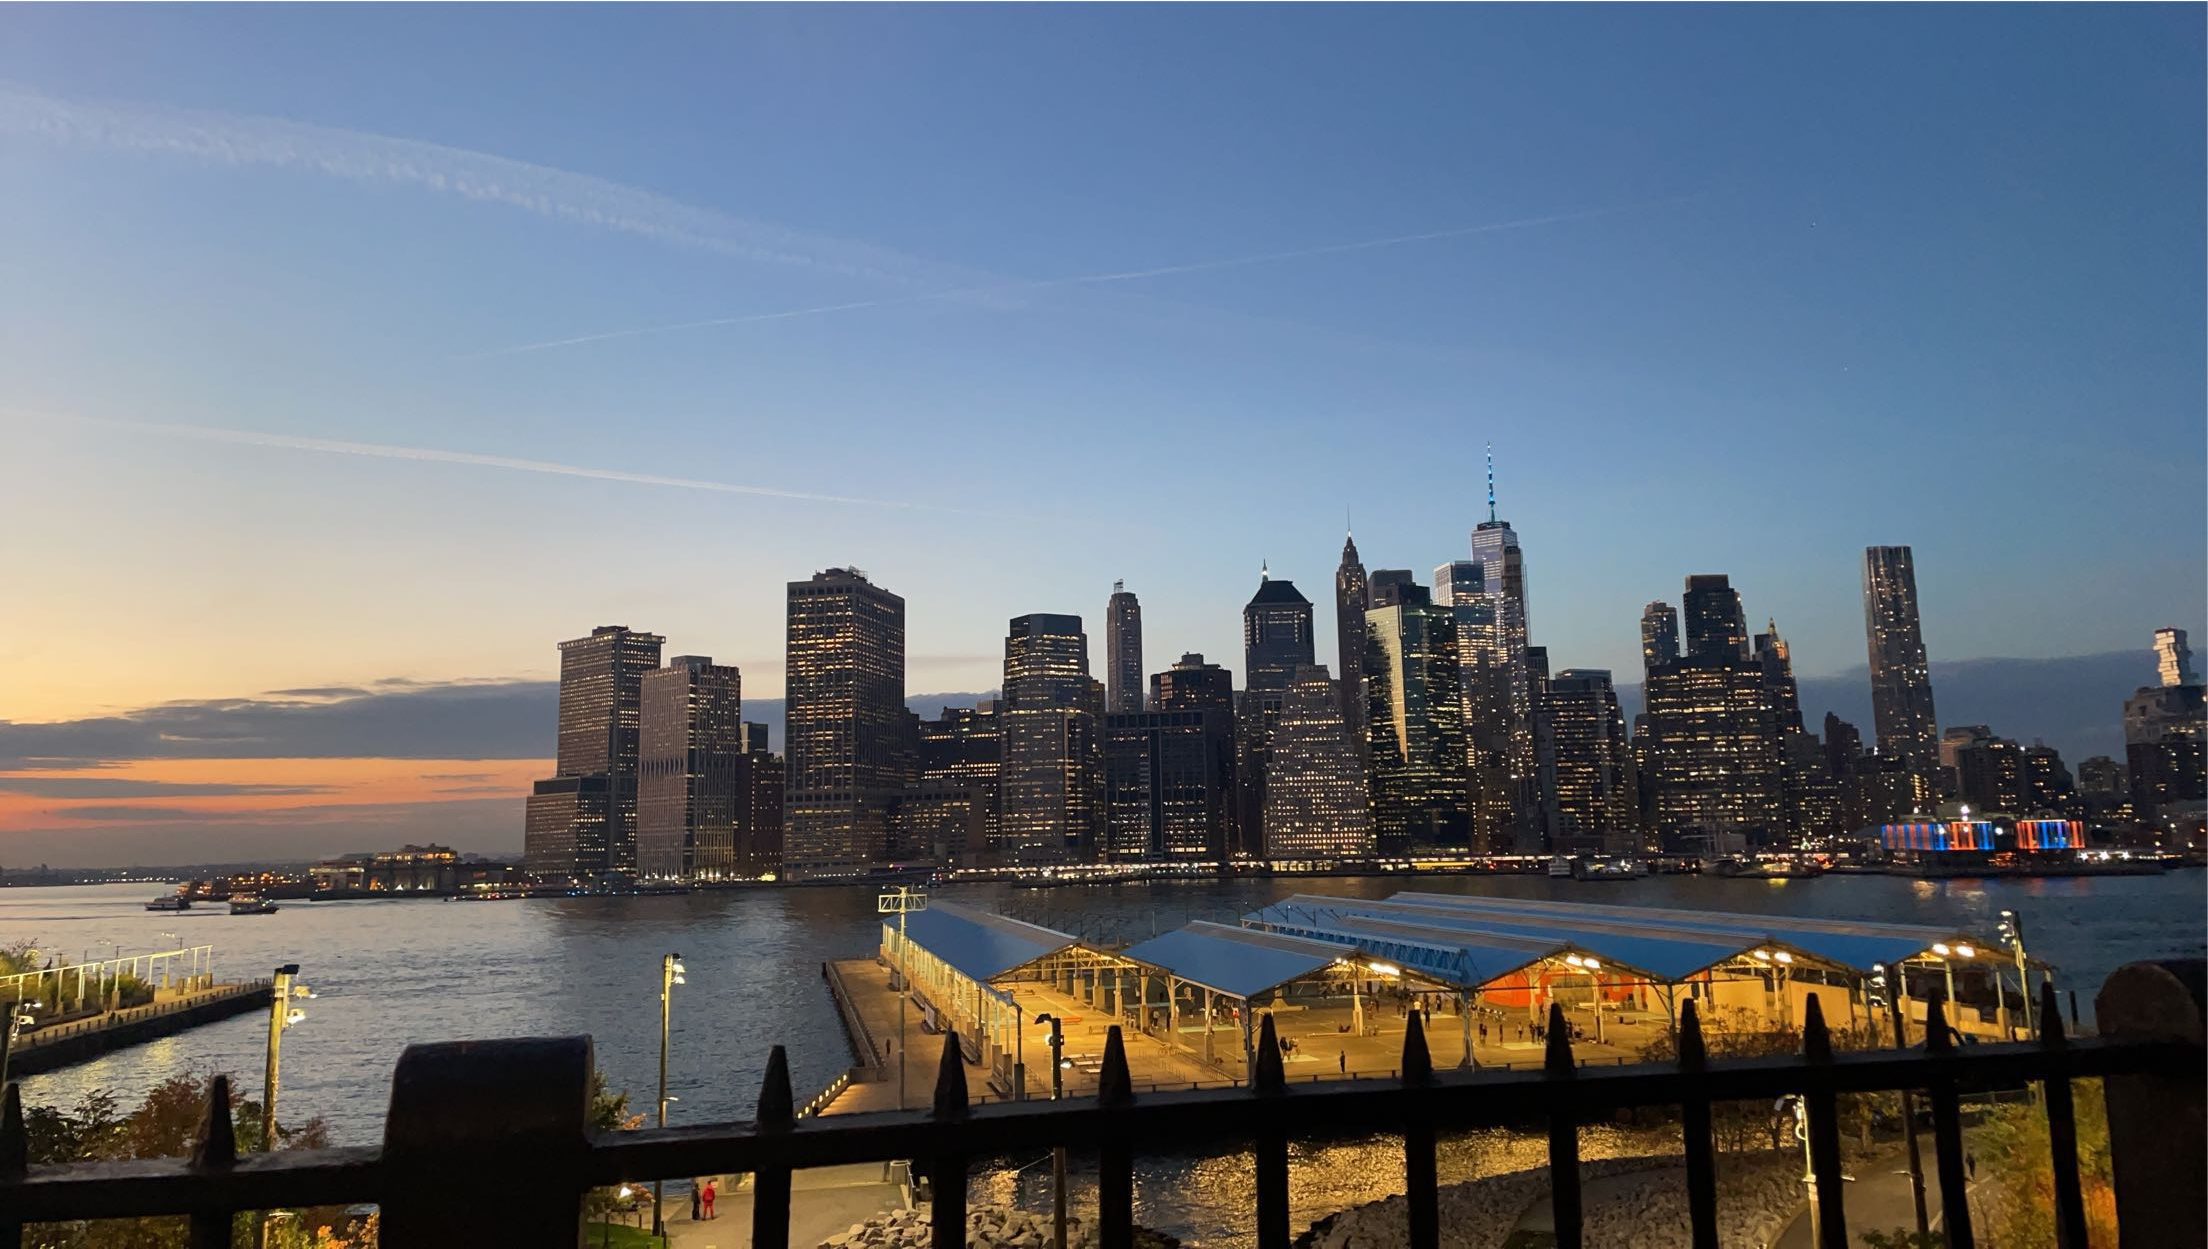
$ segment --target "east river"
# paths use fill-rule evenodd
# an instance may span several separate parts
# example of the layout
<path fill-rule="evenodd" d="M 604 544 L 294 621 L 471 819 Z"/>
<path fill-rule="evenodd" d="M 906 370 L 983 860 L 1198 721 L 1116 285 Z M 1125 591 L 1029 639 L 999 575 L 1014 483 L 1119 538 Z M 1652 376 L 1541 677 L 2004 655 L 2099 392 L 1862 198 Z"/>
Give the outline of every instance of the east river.
<path fill-rule="evenodd" d="M 482 902 L 432 901 L 286 902 L 275 916 L 231 916 L 216 906 L 179 914 L 143 910 L 156 885 L 0 890 L 0 944 L 28 943 L 69 960 L 109 956 L 109 941 L 128 953 L 211 943 L 219 979 L 255 978 L 292 961 L 318 996 L 284 1040 L 281 1115 L 288 1123 L 321 1116 L 338 1144 L 372 1144 L 379 1138 L 391 1072 L 402 1048 L 416 1041 L 590 1033 L 612 1088 L 629 1090 L 638 1109 L 649 1107 L 656 1078 L 658 965 L 661 954 L 679 951 L 689 973 L 673 1004 L 671 1083 L 676 1123 L 749 1118 L 770 1045 L 787 1046 L 798 1098 L 804 1098 L 851 1062 L 843 1032 L 819 971 L 823 960 L 870 954 L 880 932 L 871 888 L 756 889 L 687 895 Z M 1597 884 L 1539 877 L 1421 877 L 1420 890 L 1943 925 L 1991 933 L 2004 907 L 2022 915 L 2032 955 L 2053 963 L 2088 1015 L 2094 990 L 2114 967 L 2134 959 L 2202 955 L 2208 942 L 2203 873 L 2181 870 L 2163 876 L 1931 881 L 1869 875 L 1772 882 L 1679 876 Z M 935 894 L 1094 938 L 1133 941 L 1197 918 L 1226 921 L 1294 892 L 1379 897 L 1413 885 L 1399 877 L 1156 883 L 1027 890 L 1001 884 L 942 887 Z M 153 1084 L 177 1073 L 231 1071 L 257 1096 L 266 1019 L 257 1012 L 24 1081 L 29 1104 L 67 1105 L 88 1089 L 110 1088 L 128 1105 Z M 1330 1209 L 1326 1168 L 1299 1167 L 1298 1211 Z M 1217 1225 L 1191 1209 L 1153 1220 L 1208 1241 Z M 1246 1177 L 1246 1163 L 1187 1162 L 1176 1184 L 1200 1183 L 1208 1167 Z M 1497 1141 L 1489 1152 L 1514 1154 L 1515 1145 Z"/>

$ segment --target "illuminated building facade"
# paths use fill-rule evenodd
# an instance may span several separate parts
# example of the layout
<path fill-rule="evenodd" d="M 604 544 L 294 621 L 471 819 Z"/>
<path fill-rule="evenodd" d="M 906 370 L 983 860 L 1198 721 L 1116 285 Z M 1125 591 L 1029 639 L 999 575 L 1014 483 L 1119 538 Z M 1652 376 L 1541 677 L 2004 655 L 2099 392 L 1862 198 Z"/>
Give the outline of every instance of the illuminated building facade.
<path fill-rule="evenodd" d="M 1641 618 L 1641 631 L 1644 674 L 1677 659 L 1680 653 L 1679 621 L 1677 612 L 1669 603 L 1659 600 L 1647 604 Z"/>
<path fill-rule="evenodd" d="M 889 852 L 891 808 L 911 781 L 916 761 L 905 697 L 905 606 L 903 598 L 874 584 L 858 569 L 834 568 L 788 585 L 786 652 L 786 777 L 784 877 L 799 880 L 860 875 Z"/>
<path fill-rule="evenodd" d="M 2143 687 L 2124 703 L 2127 772 L 2134 816 L 2141 821 L 2152 821 L 2174 809 L 2200 805 L 2208 795 L 2203 779 L 2208 776 L 2208 760 L 2204 760 L 2204 730 L 2208 730 L 2208 706 L 2204 706 L 2202 684 Z"/>
<path fill-rule="evenodd" d="M 2077 801 L 2076 788 L 2070 772 L 2056 749 L 2036 743 L 2023 751 L 2027 808 L 2030 813 L 2068 813 Z"/>
<path fill-rule="evenodd" d="M 1496 517 L 1491 462 L 1489 468 L 1489 520 L 1478 523 L 1470 537 L 1471 562 L 1479 567 L 1479 585 L 1493 611 L 1497 643 L 1494 667 L 1501 679 L 1511 805 L 1508 834 L 1494 837 L 1492 848 L 1526 851 L 1538 848 L 1543 800 L 1535 714 L 1536 679 L 1529 662 L 1530 619 L 1522 545 L 1510 524 Z M 1441 598 L 1452 603 L 1463 597 L 1453 584 Z"/>
<path fill-rule="evenodd" d="M 919 784 L 922 790 L 963 792 L 968 795 L 962 815 L 976 821 L 976 829 L 962 835 L 965 861 L 980 861 L 996 852 L 999 841 L 999 789 L 1004 750 L 1002 703 L 988 699 L 971 708 L 944 708 L 936 720 L 923 720 L 918 724 Z"/>
<path fill-rule="evenodd" d="M 1635 775 L 1631 751 L 1609 670 L 1567 668 L 1546 683 L 1547 722 L 1553 738 L 1555 780 L 1551 848 L 1559 852 L 1572 851 L 1628 855 L 1640 849 Z"/>
<path fill-rule="evenodd" d="M 1104 770 L 1108 830 L 1101 858 L 1117 862 L 1218 860 L 1228 851 L 1234 793 L 1232 785 L 1233 740 L 1231 715 L 1211 707 L 1177 710 L 1160 709 L 1105 717 Z"/>
<path fill-rule="evenodd" d="M 1268 855 L 1264 818 L 1272 730 L 1290 683 L 1314 660 L 1313 608 L 1291 581 L 1271 579 L 1268 570 L 1261 570 L 1261 584 L 1244 609 L 1245 689 L 1235 713 L 1240 852 L 1262 859 Z"/>
<path fill-rule="evenodd" d="M 1381 851 L 1389 854 L 1430 846 L 1470 847 L 1469 755 L 1463 728 L 1463 684 L 1452 609 L 1434 603 L 1428 591 L 1408 578 L 1374 575 L 1373 606 L 1367 610 L 1365 676 L 1371 793 L 1375 831 Z"/>
<path fill-rule="evenodd" d="M 589 636 L 560 643 L 561 669 L 558 704 L 555 778 L 535 786 L 525 818 L 525 858 L 533 872 L 549 880 L 587 880 L 610 874 L 632 876 L 636 869 L 637 780 L 642 677 L 659 667 L 664 638 L 611 624 L 594 629 Z M 573 785 L 556 782 L 599 777 L 603 784 Z"/>
<path fill-rule="evenodd" d="M 1956 792 L 1961 801 L 1983 813 L 2023 814 L 2031 808 L 2023 750 L 2015 741 L 1987 734 L 1958 746 L 1955 751 Z"/>
<path fill-rule="evenodd" d="M 1364 771 L 1347 736 L 1332 682 L 1325 666 L 1305 665 L 1284 691 L 1272 742 L 1277 776 L 1266 788 L 1264 816 L 1269 857 L 1277 860 L 1370 858 L 1375 852 L 1373 814 Z"/>
<path fill-rule="evenodd" d="M 1867 547 L 1864 560 L 1863 584 L 1869 666 L 1878 752 L 1902 759 L 1916 779 L 1919 802 L 1929 802 L 1937 788 L 1937 723 L 1926 650 L 1923 642 L 1912 552 L 1908 546 Z"/>
<path fill-rule="evenodd" d="M 1764 687 L 1762 666 L 1752 660 L 1691 654 L 1659 669 L 1648 678 L 1646 697 L 1652 732 L 1653 804 L 1656 829 L 1668 842 L 1714 844 L 1720 839 L 1738 837 L 1768 840 L 1783 833 L 1781 741 L 1773 709 Z"/>
<path fill-rule="evenodd" d="M 737 826 L 749 803 L 740 775 L 744 741 L 739 670 L 702 656 L 680 656 L 641 678 L 637 874 L 645 883 L 734 879 Z"/>
<path fill-rule="evenodd" d="M 1080 616 L 1036 613 L 1012 619 L 1006 640 L 1003 685 L 1004 748 L 1001 775 L 1000 846 L 1009 862 L 1045 864 L 1088 859 L 1098 846 L 1103 827 L 1102 690 L 1089 676 L 1086 639 Z"/>
<path fill-rule="evenodd" d="M 2202 683 L 2194 667 L 2186 630 L 2167 627 L 2155 630 L 2154 646 L 2159 684 L 2164 687 L 2198 685 Z"/>
<path fill-rule="evenodd" d="M 1112 714 L 1142 712 L 1144 703 L 1143 684 L 1144 676 L 1141 609 L 1136 595 L 1124 589 L 1124 582 L 1116 582 L 1108 603 L 1106 648 L 1107 660 L 1107 708 Z"/>
<path fill-rule="evenodd" d="M 1523 795 L 1514 771 L 1518 720 L 1513 700 L 1521 664 L 1511 650 L 1512 634 L 1501 626 L 1500 602 L 1487 594 L 1481 564 L 1465 559 L 1440 565 L 1434 571 L 1433 600 L 1452 612 L 1459 658 L 1462 711 L 1468 758 L 1468 797 L 1472 823 L 1471 844 L 1479 854 L 1513 849 Z"/>
<path fill-rule="evenodd" d="M 1335 600 L 1337 631 L 1338 698 L 1346 728 L 1352 742 L 1362 747 L 1365 741 L 1365 694 L 1363 672 L 1366 618 L 1371 596 L 1367 575 L 1352 537 L 1347 535 L 1335 578 Z"/>

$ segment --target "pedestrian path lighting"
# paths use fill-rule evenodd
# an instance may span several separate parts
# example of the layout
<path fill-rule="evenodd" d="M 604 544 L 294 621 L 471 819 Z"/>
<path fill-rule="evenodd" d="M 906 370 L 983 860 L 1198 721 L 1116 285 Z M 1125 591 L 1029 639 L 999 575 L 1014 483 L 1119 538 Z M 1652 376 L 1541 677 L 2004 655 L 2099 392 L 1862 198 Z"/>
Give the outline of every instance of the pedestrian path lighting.
<path fill-rule="evenodd" d="M 1066 1146 L 1060 1145 L 1053 1148 L 1054 1208 L 1055 1246 L 1067 1245 L 1067 1180 L 1068 1156 Z M 1051 1031 L 1049 1044 L 1053 1059 L 1052 1072 L 1052 1100 L 1063 1098 L 1063 1071 L 1072 1064 L 1063 1052 L 1062 1019 L 1045 1011 L 1034 1018 L 1037 1024 L 1049 1024 Z"/>
<path fill-rule="evenodd" d="M 2005 909 L 2000 912 L 1999 934 L 2002 942 L 2012 953 L 2019 980 L 2026 1032 L 2034 1035 L 2037 1033 L 2034 1016 L 2035 1006 L 2028 979 L 2028 964 L 2021 918 L 2013 910 Z"/>
<path fill-rule="evenodd" d="M 35 1016 L 31 1013 L 39 1008 L 40 1002 L 25 1003 L 18 1001 L 8 1007 L 9 1013 L 4 1033 L 4 1040 L 0 1040 L 0 1090 L 6 1087 L 8 1062 L 16 1041 L 24 1028 L 35 1022 Z"/>
<path fill-rule="evenodd" d="M 276 1149 L 277 1124 L 276 1110 L 279 1087 L 280 1044 L 283 1032 L 305 1020 L 305 1012 L 292 1005 L 295 997 L 307 994 L 305 986 L 297 982 L 299 964 L 284 964 L 274 969 L 271 986 L 271 1006 L 264 1067 L 264 1097 L 262 1109 L 262 1147 L 265 1152 Z M 254 1243 L 257 1249 L 268 1244 L 268 1223 L 266 1213 L 254 1221 Z"/>
<path fill-rule="evenodd" d="M 926 891 L 906 886 L 898 886 L 877 896 L 877 914 L 896 914 L 898 918 L 897 940 L 892 960 L 892 972 L 899 1002 L 898 1058 L 899 1110 L 906 1108 L 906 1019 L 909 996 L 909 985 L 905 970 L 907 963 L 906 932 L 907 915 L 912 911 L 928 909 Z"/>
<path fill-rule="evenodd" d="M 679 953 L 670 953 L 663 956 L 661 993 L 659 1071 L 657 1107 L 657 1126 L 664 1128 L 667 1123 L 667 1112 L 670 1098 L 667 1092 L 672 988 L 686 983 L 684 966 Z M 653 1185 L 654 1210 L 652 1231 L 655 1236 L 664 1236 L 664 1225 L 662 1215 L 663 1179 L 655 1179 Z"/>

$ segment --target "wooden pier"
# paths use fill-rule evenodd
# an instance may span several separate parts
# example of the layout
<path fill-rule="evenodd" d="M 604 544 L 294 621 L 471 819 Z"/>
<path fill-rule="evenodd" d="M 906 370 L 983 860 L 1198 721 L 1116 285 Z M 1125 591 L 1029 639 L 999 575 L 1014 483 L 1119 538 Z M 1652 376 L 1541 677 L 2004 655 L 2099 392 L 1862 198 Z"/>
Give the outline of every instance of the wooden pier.
<path fill-rule="evenodd" d="M 272 989 L 270 981 L 262 980 L 181 991 L 144 1005 L 120 1009 L 25 1032 L 15 1039 L 7 1065 L 11 1076 L 33 1075 L 89 1061 L 113 1050 L 129 1047 L 270 1006 Z"/>

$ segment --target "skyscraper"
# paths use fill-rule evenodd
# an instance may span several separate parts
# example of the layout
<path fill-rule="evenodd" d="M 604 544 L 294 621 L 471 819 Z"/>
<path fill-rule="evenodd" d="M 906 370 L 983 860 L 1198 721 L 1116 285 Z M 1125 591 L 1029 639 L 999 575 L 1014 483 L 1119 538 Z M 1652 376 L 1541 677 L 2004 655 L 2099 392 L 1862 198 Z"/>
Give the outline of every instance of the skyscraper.
<path fill-rule="evenodd" d="M 1125 590 L 1123 582 L 1115 581 L 1107 612 L 1107 705 L 1110 713 L 1136 713 L 1143 710 L 1143 684 L 1144 676 L 1141 613 L 1136 595 Z"/>
<path fill-rule="evenodd" d="M 1910 546 L 1867 547 L 1865 551 L 1863 580 L 1869 665 L 1878 753 L 1902 759 L 1908 772 L 1917 778 L 1918 801 L 1928 803 L 1936 791 L 1938 730 L 1926 650 L 1921 633 L 1918 595 Z"/>
<path fill-rule="evenodd" d="M 737 762 L 737 788 L 741 797 L 733 849 L 733 872 L 740 879 L 756 879 L 779 875 L 782 869 L 784 841 L 784 799 L 787 776 L 785 758 L 771 752 L 766 724 L 747 721 L 741 728 L 741 754 Z"/>
<path fill-rule="evenodd" d="M 1636 781 L 1622 715 L 1608 670 L 1567 669 L 1547 681 L 1548 718 L 1554 740 L 1555 798 L 1555 850 L 1628 854 L 1639 850 Z"/>
<path fill-rule="evenodd" d="M 1161 709 L 1105 717 L 1104 782 L 1108 829 L 1102 858 L 1120 862 L 1218 860 L 1226 853 L 1234 800 L 1231 714 L 1211 706 L 1177 710 Z"/>
<path fill-rule="evenodd" d="M 1641 618 L 1641 629 L 1644 675 L 1659 666 L 1677 659 L 1680 653 L 1678 614 L 1669 603 L 1659 600 L 1647 604 Z"/>
<path fill-rule="evenodd" d="M 915 766 L 905 695 L 905 600 L 873 583 L 858 569 L 832 568 L 787 587 L 785 877 L 797 880 L 858 875 L 888 853 L 892 805 L 908 785 Z"/>
<path fill-rule="evenodd" d="M 2167 813 L 2167 809 L 2188 805 L 2197 808 L 2208 795 L 2208 756 L 2204 751 L 2208 729 L 2208 706 L 2201 683 L 2142 687 L 2123 704 L 2127 770 L 2134 817 L 2142 821 L 2153 821 Z"/>
<path fill-rule="evenodd" d="M 1291 581 L 1270 579 L 1269 570 L 1262 570 L 1260 586 L 1244 609 L 1245 690 L 1236 712 L 1240 851 L 1261 858 L 1268 854 L 1263 821 L 1270 735 L 1287 689 L 1300 670 L 1314 663 L 1313 608 Z"/>
<path fill-rule="evenodd" d="M 1283 692 L 1272 744 L 1277 776 L 1265 789 L 1264 822 L 1268 856 L 1277 860 L 1370 858 L 1375 848 L 1372 812 L 1364 772 L 1347 737 L 1332 682 L 1325 666 L 1305 665 Z"/>
<path fill-rule="evenodd" d="M 1762 671 L 1765 688 L 1772 702 L 1780 732 L 1804 732 L 1797 682 L 1791 668 L 1789 646 L 1776 629 L 1775 620 L 1770 620 L 1766 632 L 1757 634 L 1753 640 L 1753 655 Z"/>
<path fill-rule="evenodd" d="M 681 882 L 735 878 L 736 835 L 740 819 L 747 814 L 752 795 L 739 788 L 744 741 L 739 671 L 702 656 L 678 656 L 668 666 L 644 674 L 641 680 L 638 787 L 637 872 L 642 881 Z"/>
<path fill-rule="evenodd" d="M 1745 658 L 1690 654 L 1659 668 L 1648 680 L 1646 696 L 1653 743 L 1650 754 L 1655 831 L 1675 848 L 1723 849 L 1738 839 L 1768 841 L 1782 833 L 1782 741 L 1759 663 Z"/>
<path fill-rule="evenodd" d="M 1352 741 L 1362 748 L 1364 741 L 1365 692 L 1363 682 L 1363 662 L 1365 651 L 1365 614 L 1370 605 L 1369 583 L 1352 536 L 1345 535 L 1345 541 L 1335 580 L 1335 599 L 1338 649 L 1337 653 L 1338 697 L 1345 725 Z"/>
<path fill-rule="evenodd" d="M 1231 673 L 1219 665 L 1207 662 L 1201 653 L 1185 653 L 1171 668 L 1152 675 L 1149 705 L 1156 710 L 1188 710 L 1204 708 L 1216 709 L 1231 717 L 1234 709 L 1234 695 Z"/>
<path fill-rule="evenodd" d="M 938 865 L 963 867 L 997 860 L 999 853 L 999 787 L 1003 754 L 1001 703 L 989 699 L 969 708 L 945 707 L 937 719 L 917 721 L 918 781 L 899 802 L 897 825 L 901 844 Z"/>
<path fill-rule="evenodd" d="M 1429 592 L 1406 578 L 1376 578 L 1372 607 L 1367 611 L 1365 675 L 1371 787 L 1375 834 L 1382 850 L 1391 853 L 1428 846 L 1468 847 L 1471 840 L 1471 805 L 1468 781 L 1470 756 L 1463 731 L 1463 686 L 1453 610 L 1433 603 Z"/>
<path fill-rule="evenodd" d="M 1080 616 L 1036 613 L 1012 619 L 1006 640 L 1003 684 L 1004 754 L 1001 775 L 1000 841 L 1005 856 L 1017 863 L 1055 863 L 1086 858 L 1097 848 L 1103 824 L 1102 727 L 1103 697 L 1088 672 L 1086 639 Z"/>
<path fill-rule="evenodd" d="M 1512 806 L 1507 847 L 1499 836 L 1493 849 L 1530 849 L 1542 834 L 1540 765 L 1535 716 L 1536 682 L 1528 663 L 1530 620 L 1523 556 L 1515 531 L 1497 516 L 1492 455 L 1490 450 L 1487 465 L 1489 518 L 1477 525 L 1470 538 L 1471 561 L 1480 566 L 1480 582 L 1493 607 L 1500 644 L 1498 660 L 1507 706 L 1508 761 Z"/>
<path fill-rule="evenodd" d="M 532 796 L 525 829 L 525 855 L 531 871 L 550 879 L 586 879 L 606 873 L 633 875 L 636 869 L 637 784 L 641 679 L 659 665 L 664 638 L 614 625 L 595 628 L 588 637 L 562 642 L 555 778 L 539 784 Z M 600 778 L 583 784 L 579 778 Z"/>
<path fill-rule="evenodd" d="M 1725 575 L 1692 575 L 1687 578 L 1681 613 L 1688 656 L 1742 660 L 1750 656 L 1750 641 L 1739 596 Z"/>
<path fill-rule="evenodd" d="M 2156 629 L 2154 636 L 2154 647 L 2160 686 L 2170 687 L 2202 684 L 2201 680 L 2193 667 L 2187 631 L 2172 627 Z"/>
<path fill-rule="evenodd" d="M 1468 793 L 1472 819 L 1471 846 L 1478 853 L 1512 849 L 1520 800 L 1519 784 L 1513 773 L 1516 720 L 1513 705 L 1514 675 L 1522 671 L 1510 651 L 1511 637 L 1498 618 L 1499 599 L 1487 595 L 1481 565 L 1469 559 L 1440 565 L 1434 571 L 1433 600 L 1452 612 L 1459 656 L 1464 728 L 1468 755 Z"/>

